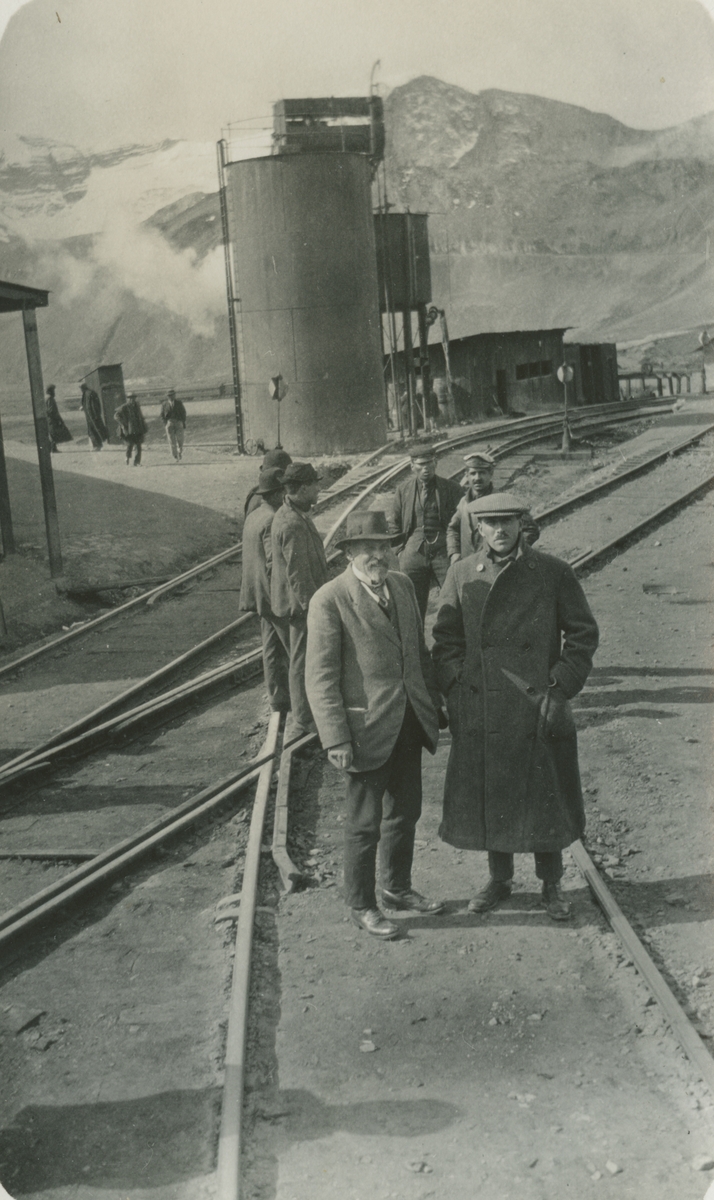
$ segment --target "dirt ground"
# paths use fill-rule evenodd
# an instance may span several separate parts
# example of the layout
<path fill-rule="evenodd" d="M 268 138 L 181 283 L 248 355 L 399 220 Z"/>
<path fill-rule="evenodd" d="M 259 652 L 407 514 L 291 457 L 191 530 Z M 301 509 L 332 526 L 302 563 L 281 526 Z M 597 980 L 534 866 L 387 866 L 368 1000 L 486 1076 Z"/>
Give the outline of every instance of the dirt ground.
<path fill-rule="evenodd" d="M 467 917 L 464 904 L 485 878 L 483 858 L 446 848 L 436 836 L 448 739 L 425 760 L 425 811 L 418 833 L 415 885 L 450 902 L 442 918 L 401 917 L 406 936 L 383 946 L 347 924 L 340 894 L 342 780 L 317 754 L 303 759 L 291 835 L 294 855 L 316 886 L 282 897 L 268 855 L 263 864 L 252 987 L 254 1023 L 248 1052 L 246 1200 L 381 1199 L 547 1200 L 554 1196 L 701 1200 L 712 1175 L 692 1169 L 695 1154 L 714 1154 L 714 1108 L 570 864 L 565 882 L 577 914 L 572 928 L 553 925 L 540 910 L 530 861 L 518 861 L 517 888 L 510 903 L 484 919 Z M 237 814 L 203 826 L 25 948 L 0 973 L 0 1078 L 0 1178 L 12 1196 L 38 1200 L 198 1200 L 215 1194 L 214 1157 L 233 934 L 214 920 L 217 899 L 240 888 L 246 822 Z M 714 1032 L 714 987 L 708 974 L 714 913 L 711 879 L 711 499 L 704 499 L 584 582 L 603 634 L 596 667 L 577 709 L 590 842 L 627 910 L 705 1033 Z M 260 685 L 220 696 L 123 747 L 111 747 L 27 793 L 0 821 L 0 849 L 54 843 L 98 850 L 247 760 L 261 742 L 267 712 Z M 147 612 L 106 656 L 98 633 L 79 655 L 61 654 L 0 684 L 0 757 L 32 744 L 191 643 L 201 621 L 221 623 L 237 614 L 237 570 L 224 566 L 206 583 Z M 93 456 L 85 449 L 77 467 L 60 472 L 68 490 L 91 488 L 96 513 L 133 512 L 132 552 L 154 555 L 165 537 L 177 554 L 202 556 L 203 538 L 237 536 L 233 516 L 258 463 L 196 461 L 192 468 L 127 469 L 116 452 Z M 521 485 L 537 508 L 643 447 L 640 441 L 604 448 L 587 466 L 523 457 Z M 68 866 L 0 861 L 2 909 L 65 872 Z M 563 522 L 543 535 L 551 549 L 572 545 L 576 527 Z M 73 515 L 78 545 L 92 523 L 81 506 Z M 140 514 L 156 503 L 148 536 Z M 653 440 L 659 422 L 637 431 Z"/>

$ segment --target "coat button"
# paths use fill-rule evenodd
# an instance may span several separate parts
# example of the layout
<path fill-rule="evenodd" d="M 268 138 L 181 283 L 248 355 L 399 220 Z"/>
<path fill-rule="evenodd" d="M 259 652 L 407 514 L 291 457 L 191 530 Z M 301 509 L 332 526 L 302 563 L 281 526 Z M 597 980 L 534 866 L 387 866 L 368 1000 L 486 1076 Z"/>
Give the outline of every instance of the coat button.
<path fill-rule="evenodd" d="M 478 563 L 476 567 L 477 572 L 483 572 L 485 568 L 483 563 Z"/>
<path fill-rule="evenodd" d="M 523 644 L 522 649 L 524 651 L 529 651 L 531 648 L 531 643 L 527 642 Z"/>
<path fill-rule="evenodd" d="M 534 570 L 536 569 L 536 564 L 532 562 L 528 562 L 528 565 L 529 569 Z"/>

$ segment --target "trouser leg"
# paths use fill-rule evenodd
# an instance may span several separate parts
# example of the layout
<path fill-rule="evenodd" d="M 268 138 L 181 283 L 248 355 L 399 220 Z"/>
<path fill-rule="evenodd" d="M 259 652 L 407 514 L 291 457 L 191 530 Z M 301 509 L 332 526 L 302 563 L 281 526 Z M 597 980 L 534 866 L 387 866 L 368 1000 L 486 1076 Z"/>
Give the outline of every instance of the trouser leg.
<path fill-rule="evenodd" d="M 514 857 L 511 853 L 492 851 L 488 851 L 488 858 L 489 871 L 491 879 L 497 882 L 508 882 L 513 879 L 514 869 Z"/>
<path fill-rule="evenodd" d="M 133 447 L 133 443 L 131 441 L 127 441 L 126 446 L 126 450 L 125 455 L 127 465 L 130 461 Z"/>
<path fill-rule="evenodd" d="M 348 773 L 345 809 L 344 856 L 344 897 L 348 906 L 355 909 L 377 908 L 375 887 L 377 846 L 379 842 L 382 813 L 382 800 L 387 782 L 388 768 L 386 764 L 377 770 L 356 774 Z"/>
<path fill-rule="evenodd" d="M 272 622 L 261 615 L 260 621 L 261 625 L 262 651 L 264 676 L 270 706 L 273 711 L 287 711 L 290 707 L 289 676 L 289 653 Z"/>
<path fill-rule="evenodd" d="M 390 892 L 403 892 L 410 889 L 416 825 L 421 814 L 422 800 L 421 755 L 424 734 L 411 707 L 408 703 L 400 733 L 388 762 L 388 773 L 382 807 L 381 835 L 379 849 L 382 886 Z"/>
<path fill-rule="evenodd" d="M 562 852 L 543 852 L 534 854 L 535 862 L 535 871 L 537 878 L 543 882 L 551 882 L 555 883 L 559 882 L 563 875 L 563 865 Z"/>
<path fill-rule="evenodd" d="M 134 465 L 138 465 L 141 463 L 142 449 L 142 442 L 140 441 L 135 444 Z"/>
<path fill-rule="evenodd" d="M 178 451 L 178 457 L 181 459 L 183 450 L 185 427 L 181 422 L 178 422 L 175 429 L 176 443 Z"/>
<path fill-rule="evenodd" d="M 168 421 L 166 427 L 166 433 L 168 442 L 174 459 L 178 459 L 178 453 L 176 435 L 176 430 L 172 421 Z"/>
<path fill-rule="evenodd" d="M 305 665 L 307 641 L 307 618 L 303 616 L 289 621 L 290 651 L 289 686 L 291 707 L 293 720 L 298 727 L 305 730 L 314 729 L 314 722 L 308 700 L 305 685 Z"/>

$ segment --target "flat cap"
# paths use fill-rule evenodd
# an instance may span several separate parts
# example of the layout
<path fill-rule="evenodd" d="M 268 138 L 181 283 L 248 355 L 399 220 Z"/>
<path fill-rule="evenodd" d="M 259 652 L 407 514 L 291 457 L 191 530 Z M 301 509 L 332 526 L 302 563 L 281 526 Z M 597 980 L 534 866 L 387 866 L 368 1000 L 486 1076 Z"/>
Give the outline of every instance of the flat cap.
<path fill-rule="evenodd" d="M 519 516 L 528 510 L 528 505 L 512 492 L 494 492 L 469 502 L 467 508 L 468 512 L 478 517 L 511 516 Z"/>
<path fill-rule="evenodd" d="M 407 451 L 411 460 L 414 461 L 425 460 L 423 461 L 431 460 L 436 456 L 436 452 L 434 444 L 426 442 L 418 443 L 413 443 L 407 447 Z"/>
<path fill-rule="evenodd" d="M 496 460 L 492 454 L 487 451 L 471 451 L 470 453 L 464 456 L 464 461 L 468 464 L 472 462 L 481 462 L 489 466 L 495 466 Z"/>
<path fill-rule="evenodd" d="M 321 477 L 311 463 L 292 462 L 288 465 L 283 474 L 283 483 L 298 485 L 314 483 L 319 481 Z"/>
<path fill-rule="evenodd" d="M 286 451 L 281 448 L 277 448 L 266 452 L 263 458 L 262 465 L 263 468 L 278 468 L 283 471 L 292 463 L 291 457 Z"/>
<path fill-rule="evenodd" d="M 282 490 L 283 486 L 283 471 L 277 467 L 271 467 L 261 470 L 256 490 L 259 494 L 263 495 Z"/>

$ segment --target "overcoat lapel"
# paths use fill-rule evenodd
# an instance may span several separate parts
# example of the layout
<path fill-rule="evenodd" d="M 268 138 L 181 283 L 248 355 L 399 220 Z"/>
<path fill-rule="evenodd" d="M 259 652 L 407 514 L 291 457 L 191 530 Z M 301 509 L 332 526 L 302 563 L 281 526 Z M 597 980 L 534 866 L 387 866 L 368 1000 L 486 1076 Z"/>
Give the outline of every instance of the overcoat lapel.
<path fill-rule="evenodd" d="M 389 619 L 376 602 L 372 601 L 350 567 L 348 567 L 346 573 L 350 597 L 360 618 L 368 623 L 374 630 L 395 643 L 401 645 L 399 635 Z M 395 600 L 394 591 L 390 589 L 390 597 Z"/>

